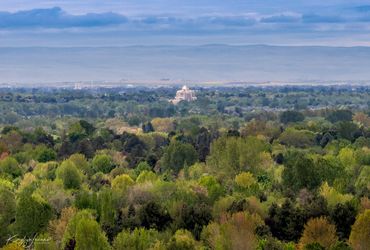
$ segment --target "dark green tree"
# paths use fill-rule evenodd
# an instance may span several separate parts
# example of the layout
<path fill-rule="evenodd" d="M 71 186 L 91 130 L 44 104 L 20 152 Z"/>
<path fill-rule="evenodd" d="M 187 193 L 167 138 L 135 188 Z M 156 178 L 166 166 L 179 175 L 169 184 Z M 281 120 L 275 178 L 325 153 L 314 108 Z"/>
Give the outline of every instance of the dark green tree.
<path fill-rule="evenodd" d="M 304 120 L 305 118 L 303 114 L 297 111 L 292 110 L 290 111 L 284 111 L 280 116 L 280 121 L 285 124 L 296 122 L 299 122 Z"/>
<path fill-rule="evenodd" d="M 307 188 L 307 189 L 311 190 L 318 187 L 321 183 L 320 177 L 317 170 L 313 160 L 304 155 L 304 154 L 297 151 L 291 151 L 283 158 L 285 159 L 284 164 L 285 167 L 282 176 L 283 180 L 283 184 L 284 184 L 286 188 L 290 188 L 294 191 L 298 191 L 303 188 Z"/>
<path fill-rule="evenodd" d="M 198 154 L 194 148 L 191 144 L 183 143 L 173 140 L 170 144 L 166 149 L 164 154 L 161 160 L 161 165 L 164 171 L 165 170 L 170 170 L 177 174 L 185 165 L 190 166 L 194 164 L 198 159 Z"/>
<path fill-rule="evenodd" d="M 15 219 L 16 227 L 16 232 L 19 236 L 24 237 L 32 237 L 41 232 L 46 228 L 50 219 L 52 218 L 53 214 L 51 206 L 41 196 L 33 192 L 34 187 L 30 186 L 22 190 L 18 197 L 16 209 L 16 221 Z"/>

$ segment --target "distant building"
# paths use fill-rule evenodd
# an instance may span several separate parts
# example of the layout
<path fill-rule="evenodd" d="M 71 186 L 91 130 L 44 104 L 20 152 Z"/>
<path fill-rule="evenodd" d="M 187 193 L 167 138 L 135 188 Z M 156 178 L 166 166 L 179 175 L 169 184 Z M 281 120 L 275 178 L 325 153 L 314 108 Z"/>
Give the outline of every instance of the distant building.
<path fill-rule="evenodd" d="M 169 101 L 176 105 L 177 104 L 182 101 L 188 101 L 188 102 L 196 100 L 197 98 L 194 91 L 189 89 L 187 86 L 183 86 L 182 89 L 177 91 L 176 94 L 175 98 Z"/>

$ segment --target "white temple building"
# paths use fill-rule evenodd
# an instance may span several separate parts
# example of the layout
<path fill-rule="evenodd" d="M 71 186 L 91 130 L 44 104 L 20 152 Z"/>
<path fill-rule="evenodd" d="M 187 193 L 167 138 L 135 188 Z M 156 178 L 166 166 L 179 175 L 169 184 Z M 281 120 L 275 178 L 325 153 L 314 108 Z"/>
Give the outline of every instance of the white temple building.
<path fill-rule="evenodd" d="M 188 101 L 188 102 L 196 100 L 197 98 L 194 91 L 189 89 L 187 86 L 183 86 L 182 89 L 177 91 L 176 94 L 175 98 L 169 101 L 176 105 L 177 104 L 182 101 Z"/>

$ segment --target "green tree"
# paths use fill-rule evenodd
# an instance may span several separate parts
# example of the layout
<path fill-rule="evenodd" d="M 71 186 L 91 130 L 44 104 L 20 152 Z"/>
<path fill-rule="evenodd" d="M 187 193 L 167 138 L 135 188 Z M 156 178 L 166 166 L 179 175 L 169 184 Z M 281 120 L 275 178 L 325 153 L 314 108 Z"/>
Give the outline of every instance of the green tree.
<path fill-rule="evenodd" d="M 329 121 L 333 123 L 335 123 L 341 121 L 352 121 L 352 119 L 353 113 L 349 110 L 337 110 L 332 112 L 325 118 Z"/>
<path fill-rule="evenodd" d="M 175 140 L 174 139 L 166 149 L 164 154 L 161 160 L 161 166 L 162 166 L 164 170 L 170 170 L 177 174 L 185 165 L 189 166 L 194 164 L 198 159 L 198 154 L 192 145 L 187 143 L 182 143 Z"/>
<path fill-rule="evenodd" d="M 310 131 L 306 130 L 300 130 L 293 128 L 288 128 L 279 136 L 279 140 L 281 144 L 294 147 L 303 148 L 310 147 L 315 145 L 315 139 L 316 137 L 314 133 Z"/>
<path fill-rule="evenodd" d="M 78 221 L 75 237 L 76 245 L 75 250 L 107 250 L 111 249 L 107 238 L 99 226 L 99 225 L 95 220 L 87 218 L 83 218 Z"/>
<path fill-rule="evenodd" d="M 166 210 L 161 206 L 158 204 L 154 202 L 148 202 L 147 204 L 143 205 L 139 212 L 139 216 L 141 223 L 142 226 L 148 229 L 151 229 L 162 230 L 166 228 L 172 220 L 167 210 Z"/>
<path fill-rule="evenodd" d="M 96 172 L 109 173 L 114 168 L 114 164 L 112 159 L 109 155 L 103 154 L 99 154 L 95 156 L 92 161 L 93 168 L 94 168 Z"/>
<path fill-rule="evenodd" d="M 167 245 L 167 249 L 170 250 L 192 250 L 196 249 L 196 242 L 192 235 L 189 231 L 185 230 L 177 230 L 173 237 L 170 239 Z"/>
<path fill-rule="evenodd" d="M 216 179 L 214 176 L 204 176 L 199 180 L 199 184 L 207 189 L 208 195 L 209 198 L 212 203 L 214 202 L 225 193 L 225 190 L 221 185 Z"/>
<path fill-rule="evenodd" d="M 76 153 L 76 154 L 71 155 L 69 158 L 69 160 L 73 162 L 78 169 L 86 175 L 90 175 L 89 176 L 92 174 L 92 170 L 88 163 L 86 158 L 85 155 Z"/>
<path fill-rule="evenodd" d="M 105 250 L 110 248 L 108 241 L 105 235 L 102 231 L 98 223 L 96 222 L 91 210 L 81 210 L 72 217 L 69 221 L 63 237 L 63 242 L 62 247 L 63 249 L 96 250 Z"/>
<path fill-rule="evenodd" d="M 359 214 L 353 226 L 352 225 L 352 230 L 349 239 L 350 246 L 355 250 L 368 250 L 370 243 L 370 209 L 366 209 L 363 213 Z"/>
<path fill-rule="evenodd" d="M 10 230 L 9 227 L 14 219 L 15 219 L 16 207 L 16 203 L 15 194 L 13 190 L 13 184 L 10 182 L 6 180 L 0 179 L 0 226 L 0 246 L 5 244 L 8 234 L 10 234 Z"/>
<path fill-rule="evenodd" d="M 56 152 L 51 148 L 47 148 L 46 146 L 42 145 L 43 146 L 38 146 L 35 150 L 36 158 L 38 162 L 45 162 L 52 161 L 56 160 L 57 156 Z"/>
<path fill-rule="evenodd" d="M 211 145 L 211 149 L 210 154 L 207 159 L 207 165 L 211 166 L 216 174 L 222 177 L 234 177 L 238 173 L 245 171 L 252 171 L 258 169 L 257 165 L 261 162 L 263 153 L 269 149 L 269 147 L 267 143 L 255 137 L 239 138 L 241 137 L 222 137 L 213 141 Z"/>
<path fill-rule="evenodd" d="M 330 215 L 331 219 L 335 224 L 337 229 L 337 233 L 340 239 L 345 240 L 343 239 L 348 239 L 350 233 L 351 227 L 354 223 L 356 219 L 357 210 L 355 206 L 352 202 L 347 202 L 343 204 L 341 203 L 336 204 L 334 208 L 331 212 Z"/>
<path fill-rule="evenodd" d="M 321 182 L 320 177 L 316 169 L 316 165 L 314 164 L 313 160 L 309 158 L 302 153 L 295 151 L 291 151 L 284 157 L 286 160 L 284 165 L 284 169 L 282 175 L 283 183 L 285 187 L 290 188 L 295 191 L 298 191 L 303 188 L 307 188 L 311 190 L 318 187 Z"/>
<path fill-rule="evenodd" d="M 158 233 L 157 231 L 153 229 L 136 228 L 132 232 L 128 230 L 125 230 L 119 233 L 116 237 L 113 242 L 113 249 L 118 250 L 144 250 L 151 249 L 153 246 L 158 237 Z"/>
<path fill-rule="evenodd" d="M 18 163 L 17 160 L 12 157 L 9 156 L 2 160 L 0 160 L 0 173 L 13 179 L 22 175 L 22 171 L 23 172 L 21 167 Z"/>
<path fill-rule="evenodd" d="M 290 111 L 284 111 L 280 116 L 280 121 L 285 124 L 290 123 L 299 122 L 304 120 L 305 118 L 303 114 L 297 111 L 292 110 Z"/>
<path fill-rule="evenodd" d="M 287 199 L 281 206 L 275 205 L 277 204 L 272 204 L 269 210 L 268 216 L 265 220 L 271 231 L 272 235 L 280 240 L 287 241 L 295 241 L 299 239 L 303 230 L 305 221 L 305 216 L 304 212 L 300 208 L 295 206 L 291 201 Z"/>
<path fill-rule="evenodd" d="M 38 233 L 42 232 L 47 226 L 49 221 L 53 215 L 51 206 L 39 195 L 33 192 L 33 187 L 27 187 L 22 190 L 17 199 L 16 212 L 16 232 L 21 236 L 32 237 Z"/>
<path fill-rule="evenodd" d="M 73 162 L 69 160 L 66 160 L 62 162 L 61 166 L 57 169 L 56 173 L 57 177 L 58 178 L 62 180 L 64 185 L 64 188 L 69 189 L 77 189 L 80 187 L 82 179 L 82 174 L 77 168 Z"/>

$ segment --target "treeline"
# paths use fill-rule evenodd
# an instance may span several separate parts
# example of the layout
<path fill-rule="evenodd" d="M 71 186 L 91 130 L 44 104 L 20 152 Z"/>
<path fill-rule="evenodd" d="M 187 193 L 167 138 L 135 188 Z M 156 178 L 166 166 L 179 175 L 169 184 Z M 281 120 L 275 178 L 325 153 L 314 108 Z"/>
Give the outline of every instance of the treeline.
<path fill-rule="evenodd" d="M 124 88 L 79 90 L 63 89 L 0 89 L 0 112 L 4 115 L 0 116 L 0 123 L 23 126 L 24 120 L 43 119 L 45 124 L 48 120 L 67 117 L 75 117 L 79 119 L 100 119 L 117 118 L 126 120 L 132 126 L 138 126 L 142 123 L 157 117 L 169 117 L 180 116 L 185 117 L 189 114 L 208 115 L 215 115 L 235 120 L 248 121 L 259 116 L 276 116 L 276 112 L 293 109 L 298 110 L 322 110 L 340 107 L 344 109 L 365 110 L 369 108 L 369 87 L 358 87 L 271 87 L 267 88 L 257 87 L 236 88 L 232 87 L 195 88 L 198 98 L 196 102 L 188 103 L 184 102 L 175 106 L 167 101 L 174 97 L 177 89 L 172 87 L 164 88 Z"/>
<path fill-rule="evenodd" d="M 288 111 L 276 114 L 277 118 L 256 119 L 237 125 L 232 123 L 227 127 L 197 116 L 155 118 L 142 124 L 142 132 L 132 133 L 127 132 L 119 133 L 104 126 L 97 126 L 84 120 L 75 121 L 58 134 L 51 134 L 42 128 L 24 130 L 14 126 L 3 126 L 0 141 L 0 243 L 4 249 L 23 249 L 28 246 L 37 249 L 278 249 L 367 249 L 370 245 L 368 233 L 370 229 L 370 118 L 366 113 L 339 110 L 322 113 L 322 117 L 315 117 L 296 111 Z"/>

